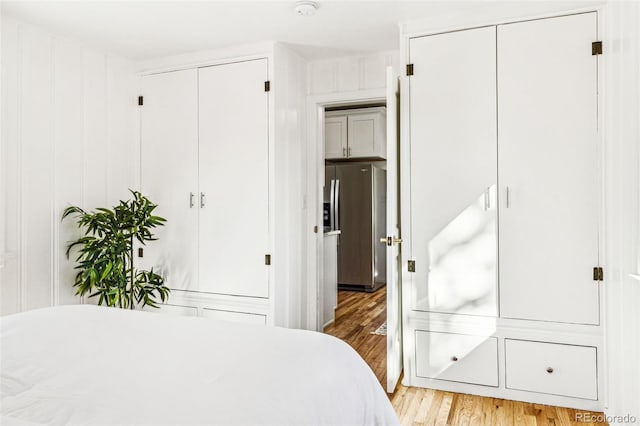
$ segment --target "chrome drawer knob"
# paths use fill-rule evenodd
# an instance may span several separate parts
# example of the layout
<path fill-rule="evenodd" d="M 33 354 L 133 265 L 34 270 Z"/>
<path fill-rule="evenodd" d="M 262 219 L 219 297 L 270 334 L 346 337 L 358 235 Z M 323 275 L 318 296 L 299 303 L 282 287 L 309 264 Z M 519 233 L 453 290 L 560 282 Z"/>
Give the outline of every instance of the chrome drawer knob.
<path fill-rule="evenodd" d="M 546 370 L 546 372 L 550 374 L 553 373 L 554 369 L 552 367 L 548 367 Z"/>
<path fill-rule="evenodd" d="M 456 356 L 452 356 L 451 359 L 451 361 L 455 362 L 458 361 L 458 357 Z"/>

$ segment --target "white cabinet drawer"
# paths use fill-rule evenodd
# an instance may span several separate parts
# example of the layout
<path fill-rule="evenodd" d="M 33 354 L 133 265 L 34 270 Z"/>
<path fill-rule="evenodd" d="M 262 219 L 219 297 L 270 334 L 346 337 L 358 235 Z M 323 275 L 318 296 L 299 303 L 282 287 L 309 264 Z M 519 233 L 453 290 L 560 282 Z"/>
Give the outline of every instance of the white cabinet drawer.
<path fill-rule="evenodd" d="M 151 312 L 155 312 L 165 314 L 183 316 L 198 316 L 198 308 L 191 306 L 176 305 L 170 304 L 158 304 L 159 308 L 154 308 L 146 306 L 142 309 Z"/>
<path fill-rule="evenodd" d="M 212 318 L 232 322 L 266 325 L 266 315 L 254 313 L 232 311 L 204 308 L 202 312 L 203 317 Z"/>
<path fill-rule="evenodd" d="M 505 339 L 506 381 L 506 388 L 580 398 L 597 400 L 597 351 L 594 347 Z"/>
<path fill-rule="evenodd" d="M 498 362 L 497 341 L 495 337 L 478 336 L 424 331 L 416 331 L 416 375 L 422 377 L 498 387 Z"/>

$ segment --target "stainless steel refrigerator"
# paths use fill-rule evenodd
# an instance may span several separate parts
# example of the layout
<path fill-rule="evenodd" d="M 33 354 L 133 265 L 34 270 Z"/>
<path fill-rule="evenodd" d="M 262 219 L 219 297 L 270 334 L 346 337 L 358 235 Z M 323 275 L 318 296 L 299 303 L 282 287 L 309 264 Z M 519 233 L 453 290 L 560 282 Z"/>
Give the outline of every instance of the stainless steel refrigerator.
<path fill-rule="evenodd" d="M 386 170 L 373 163 L 327 163 L 325 173 L 324 199 L 325 203 L 325 231 L 340 230 L 338 249 L 338 288 L 347 290 L 374 291 L 386 283 L 386 247 L 379 239 L 386 237 Z"/>

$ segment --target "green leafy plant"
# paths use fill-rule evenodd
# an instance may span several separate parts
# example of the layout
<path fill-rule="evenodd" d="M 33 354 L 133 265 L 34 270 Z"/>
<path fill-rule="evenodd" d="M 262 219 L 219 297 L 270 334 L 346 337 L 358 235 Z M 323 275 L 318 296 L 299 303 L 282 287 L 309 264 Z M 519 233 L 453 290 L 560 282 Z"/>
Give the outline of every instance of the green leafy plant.
<path fill-rule="evenodd" d="M 139 192 L 130 190 L 134 199 L 122 201 L 111 209 L 98 208 L 93 212 L 87 212 L 76 206 L 67 207 L 63 212 L 62 220 L 73 214 L 84 236 L 68 244 L 66 254 L 68 259 L 73 248 L 78 246 L 77 266 L 78 272 L 75 278 L 76 294 L 82 296 L 89 293 L 89 297 L 99 296 L 98 305 L 105 303 L 109 306 L 134 309 L 137 305 L 157 307 L 157 297 L 163 302 L 168 298 L 170 290 L 164 284 L 164 277 L 152 271 L 139 270 L 134 267 L 134 241 L 144 245 L 149 241 L 156 240 L 152 232 L 153 228 L 165 225 L 166 219 L 152 214 L 157 206 Z"/>

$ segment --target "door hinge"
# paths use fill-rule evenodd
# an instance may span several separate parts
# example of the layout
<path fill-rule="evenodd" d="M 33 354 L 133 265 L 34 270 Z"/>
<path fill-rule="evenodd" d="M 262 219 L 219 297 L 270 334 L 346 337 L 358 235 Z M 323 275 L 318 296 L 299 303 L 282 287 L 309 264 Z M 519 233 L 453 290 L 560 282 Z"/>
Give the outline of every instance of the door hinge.
<path fill-rule="evenodd" d="M 415 272 L 415 260 L 409 260 L 408 263 L 408 271 L 411 272 Z"/>
<path fill-rule="evenodd" d="M 138 105 L 141 106 L 143 105 L 143 96 L 138 96 Z"/>
<path fill-rule="evenodd" d="M 406 67 L 406 74 L 407 76 L 411 76 L 414 75 L 414 65 L 412 64 L 407 64 Z"/>
<path fill-rule="evenodd" d="M 143 256 L 144 251 L 142 247 L 141 247 L 139 248 L 138 249 L 138 257 L 142 258 Z"/>
<path fill-rule="evenodd" d="M 265 257 L 265 265 L 271 265 L 271 256 L 270 254 L 266 254 Z"/>
<path fill-rule="evenodd" d="M 603 281 L 604 277 L 603 268 L 601 267 L 594 267 L 593 270 L 593 280 L 596 281 Z"/>
<path fill-rule="evenodd" d="M 603 52 L 602 41 L 594 41 L 596 42 L 592 42 L 592 55 L 601 55 Z"/>
<path fill-rule="evenodd" d="M 317 235 L 319 228 L 318 230 L 318 226 L 316 224 L 313 229 L 314 233 L 316 233 Z"/>
<path fill-rule="evenodd" d="M 265 92 L 269 92 L 270 90 L 270 81 L 265 81 L 264 84 L 264 90 Z"/>

